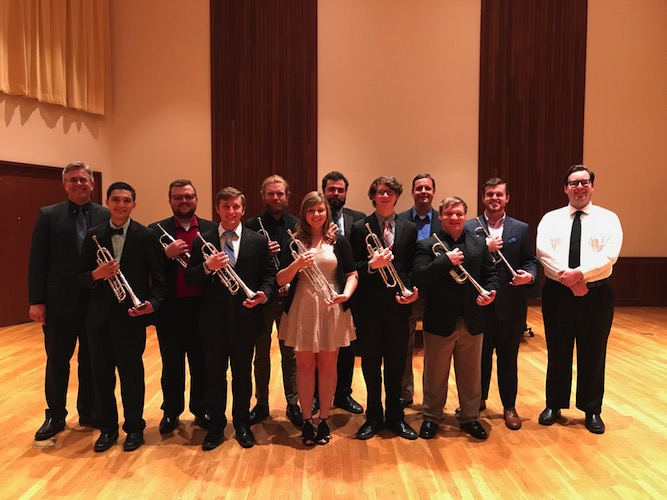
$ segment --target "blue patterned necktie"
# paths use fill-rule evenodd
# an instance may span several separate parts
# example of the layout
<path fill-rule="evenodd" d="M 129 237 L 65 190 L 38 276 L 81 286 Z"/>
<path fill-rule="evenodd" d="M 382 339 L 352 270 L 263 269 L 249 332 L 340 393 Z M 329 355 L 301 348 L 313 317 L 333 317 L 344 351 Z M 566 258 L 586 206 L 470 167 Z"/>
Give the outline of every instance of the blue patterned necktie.
<path fill-rule="evenodd" d="M 85 216 L 83 210 L 83 208 L 79 208 L 78 213 L 75 224 L 78 246 L 80 250 L 87 232 L 87 224 Z"/>
<path fill-rule="evenodd" d="M 234 250 L 232 245 L 232 241 L 234 240 L 237 235 L 234 231 L 226 231 L 222 234 L 225 238 L 225 247 L 224 249 L 229 258 L 229 265 L 233 267 L 235 266 L 235 261 Z"/>

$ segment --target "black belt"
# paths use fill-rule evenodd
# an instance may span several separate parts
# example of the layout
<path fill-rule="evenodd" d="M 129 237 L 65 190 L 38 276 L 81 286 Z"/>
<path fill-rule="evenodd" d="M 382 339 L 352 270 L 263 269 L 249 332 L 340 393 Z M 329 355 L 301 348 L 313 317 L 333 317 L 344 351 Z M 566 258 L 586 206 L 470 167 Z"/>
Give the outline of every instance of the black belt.
<path fill-rule="evenodd" d="M 586 285 L 588 289 L 594 288 L 611 283 L 611 277 L 607 277 L 607 278 L 600 280 L 592 282 L 588 282 Z"/>

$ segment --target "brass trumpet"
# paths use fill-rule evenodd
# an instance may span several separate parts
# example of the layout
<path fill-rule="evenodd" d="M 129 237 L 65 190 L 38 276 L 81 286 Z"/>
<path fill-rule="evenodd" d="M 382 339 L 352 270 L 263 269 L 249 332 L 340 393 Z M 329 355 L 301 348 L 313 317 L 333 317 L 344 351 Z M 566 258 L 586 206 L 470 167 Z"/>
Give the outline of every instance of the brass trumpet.
<path fill-rule="evenodd" d="M 272 241 L 269 234 L 265 229 L 262 222 L 261 216 L 259 216 L 258 219 L 260 227 L 259 233 L 266 237 L 270 243 Z M 275 255 L 273 256 L 272 257 L 272 261 L 274 266 L 276 270 L 279 270 L 280 264 L 279 258 Z"/>
<path fill-rule="evenodd" d="M 116 274 L 105 279 L 109 284 L 113 292 L 119 303 L 123 302 L 128 294 L 129 295 L 134 307 L 138 309 L 144 307 L 146 304 L 138 299 L 123 274 L 119 269 Z M 96 255 L 97 264 L 100 265 L 115 260 L 107 248 L 101 246 L 98 241 L 96 235 L 93 235 L 92 238 L 98 248 Z"/>
<path fill-rule="evenodd" d="M 299 270 L 299 272 L 303 272 L 313 286 L 316 292 L 321 293 L 325 299 L 333 300 L 338 296 L 337 292 L 324 275 L 317 265 L 314 262 L 313 265 Z M 297 239 L 290 229 L 287 229 L 288 233 L 292 241 L 290 242 L 289 246 L 292 257 L 296 260 L 308 250 L 303 243 Z"/>
<path fill-rule="evenodd" d="M 168 244 L 172 243 L 176 241 L 158 222 L 157 226 L 164 233 L 160 236 L 159 241 L 162 245 L 165 249 L 168 245 Z M 183 268 L 187 268 L 187 261 L 190 257 L 190 253 L 186 251 L 183 255 L 178 255 L 172 259 L 177 261 Z M 165 238 L 170 242 L 166 244 L 163 240 Z"/>
<path fill-rule="evenodd" d="M 500 250 L 495 252 L 491 252 L 491 256 L 495 265 L 502 261 L 507 267 L 511 274 L 513 279 L 517 276 L 516 272 L 509 263 Z M 474 231 L 476 234 L 480 232 L 480 230 L 484 233 L 485 237 L 491 237 L 487 230 L 485 229 L 480 220 L 477 216 L 476 220 L 479 225 Z"/>
<path fill-rule="evenodd" d="M 245 285 L 245 284 L 234 270 L 231 265 L 226 265 L 228 266 L 216 270 L 212 270 L 212 273 L 216 275 L 232 295 L 236 295 L 241 288 L 249 300 L 252 299 L 258 294 Z M 215 246 L 203 238 L 199 231 L 196 236 L 201 239 L 202 243 L 201 251 L 205 262 L 210 256 L 219 253 Z"/>
<path fill-rule="evenodd" d="M 459 271 L 458 272 L 454 269 L 450 270 L 450 274 L 458 284 L 462 284 L 468 281 L 477 289 L 480 295 L 489 296 L 490 292 L 483 288 L 467 271 L 460 263 L 457 267 Z M 438 237 L 436 233 L 432 233 L 437 242 L 432 245 L 432 252 L 436 257 L 442 255 L 436 248 L 440 246 L 445 252 L 449 252 L 450 250 Z"/>
<path fill-rule="evenodd" d="M 398 287 L 400 295 L 404 297 L 409 297 L 414 293 L 407 289 L 401 280 L 397 271 L 392 262 L 389 262 L 386 267 L 379 267 L 378 270 L 385 284 L 389 288 Z M 379 238 L 372 230 L 369 224 L 367 222 L 365 225 L 369 233 L 365 238 L 369 258 L 372 258 L 374 252 L 383 250 L 385 247 Z"/>

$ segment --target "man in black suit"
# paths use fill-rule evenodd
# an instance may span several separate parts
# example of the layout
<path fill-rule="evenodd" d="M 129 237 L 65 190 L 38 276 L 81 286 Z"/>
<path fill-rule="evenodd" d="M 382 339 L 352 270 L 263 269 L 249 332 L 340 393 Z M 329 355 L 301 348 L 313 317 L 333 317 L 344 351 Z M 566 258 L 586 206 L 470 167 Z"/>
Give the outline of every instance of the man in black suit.
<path fill-rule="evenodd" d="M 498 256 L 496 266 L 500 279 L 500 284 L 495 301 L 488 308 L 484 330 L 481 371 L 482 381 L 481 410 L 486 409 L 492 370 L 494 348 L 497 356 L 497 373 L 499 390 L 504 409 L 504 420 L 507 427 L 515 431 L 521 427 L 521 420 L 515 409 L 517 390 L 517 357 L 524 328 L 526 313 L 526 287 L 537 279 L 537 263 L 530 240 L 529 228 L 527 224 L 506 215 L 505 208 L 510 198 L 506 184 L 501 178 L 491 178 L 483 186 L 482 201 L 485 207 L 484 213 L 476 218 L 466 221 L 464 228 L 467 232 L 485 237 L 488 249 L 493 254 L 501 250 L 507 264 Z M 508 264 L 517 275 L 512 275 Z"/>
<path fill-rule="evenodd" d="M 143 413 L 145 390 L 143 356 L 146 339 L 146 327 L 151 320 L 151 314 L 159 309 L 165 293 L 164 267 L 161 248 L 153 231 L 131 219 L 130 215 L 136 205 L 136 193 L 128 183 L 116 182 L 108 186 L 106 203 L 111 213 L 111 220 L 90 230 L 83 244 L 78 282 L 82 286 L 92 290 L 88 308 L 87 323 L 96 393 L 96 418 L 102 432 L 94 446 L 96 453 L 108 450 L 118 440 L 118 416 L 116 399 L 114 394 L 116 382 L 115 372 L 118 368 L 125 421 L 122 429 L 128 434 L 124 444 L 125 451 L 135 450 L 143 444 L 143 431 L 145 424 Z M 121 287 L 111 287 L 122 274 L 129 287 L 123 285 L 122 290 L 126 296 L 123 301 Z M 106 250 L 104 257 L 98 245 Z"/>
<path fill-rule="evenodd" d="M 261 304 L 267 303 L 275 292 L 275 271 L 267 250 L 267 238 L 242 226 L 240 221 L 246 210 L 246 198 L 239 190 L 227 186 L 216 195 L 216 210 L 221 220 L 220 225 L 201 236 L 216 249 L 207 251 L 206 259 L 202 253 L 202 241 L 198 238 L 195 242 L 186 272 L 186 282 L 192 285 L 201 286 L 203 291 L 199 318 L 207 370 L 207 402 L 211 419 L 210 426 L 202 445 L 204 452 L 218 447 L 224 436 L 224 428 L 227 422 L 225 415 L 227 395 L 226 375 L 228 363 L 231 363 L 233 404 L 232 413 L 235 437 L 243 448 L 252 447 L 255 442 L 250 426 L 249 410 L 252 388 L 252 357 L 255 340 L 266 330 Z M 247 294 L 242 285 L 236 293 L 221 283 L 218 273 L 235 273 L 248 289 Z M 256 293 L 252 298 L 247 295 L 252 292 Z"/>
<path fill-rule="evenodd" d="M 345 208 L 346 195 L 349 184 L 344 175 L 337 171 L 332 171 L 324 176 L 322 180 L 322 191 L 330 206 L 332 213 L 332 221 L 338 228 L 338 233 L 344 236 L 349 242 L 353 223 L 367 216 L 362 212 Z M 333 402 L 335 406 L 356 415 L 363 413 L 363 408 L 352 396 L 352 383 L 354 367 L 354 346 L 350 345 L 339 349 L 337 368 L 338 377 L 336 390 Z M 351 306 L 353 314 L 355 310 L 354 296 L 352 297 Z"/>
<path fill-rule="evenodd" d="M 447 249 L 438 244 L 435 249 L 438 255 L 434 253 L 434 245 L 439 241 L 433 236 L 418 243 L 413 272 L 414 282 L 427 291 L 424 317 L 424 379 L 423 422 L 419 435 L 426 440 L 435 437 L 447 398 L 449 372 L 453 355 L 460 406 L 460 411 L 457 415 L 461 429 L 477 439 L 487 439 L 487 433 L 478 420 L 481 395 L 481 355 L 483 339 L 484 315 L 482 308 L 494 300 L 498 286 L 498 275 L 483 239 L 464 232 L 464 225 L 467 206 L 461 198 L 452 195 L 441 202 L 439 212 L 442 229 L 437 236 Z M 470 275 L 461 285 L 450 274 L 455 271 L 461 277 L 461 264 Z M 483 293 L 471 284 L 473 279 L 489 292 Z"/>
<path fill-rule="evenodd" d="M 411 194 L 414 200 L 414 206 L 410 209 L 402 212 L 397 215 L 416 224 L 417 228 L 417 241 L 428 238 L 434 233 L 438 233 L 441 227 L 437 211 L 431 207 L 435 193 L 435 181 L 431 175 L 427 173 L 416 174 L 413 180 Z M 410 331 L 406 356 L 406 362 L 401 389 L 401 403 L 404 408 L 409 406 L 413 403 L 414 393 L 414 380 L 412 362 L 415 340 L 416 323 L 422 320 L 425 306 L 425 297 L 423 289 L 421 295 L 412 305 L 412 312 L 409 319 Z"/>
<path fill-rule="evenodd" d="M 190 395 L 189 408 L 195 417 L 194 424 L 207 429 L 210 420 L 205 402 L 206 380 L 204 356 L 199 329 L 199 314 L 201 287 L 187 285 L 184 280 L 185 270 L 192 246 L 198 232 L 205 233 L 216 228 L 218 224 L 195 215 L 198 201 L 196 190 L 189 179 L 177 179 L 169 185 L 169 203 L 174 216 L 149 225 L 163 245 L 167 290 L 166 297 L 157 315 L 156 327 L 162 360 L 162 372 L 161 383 L 163 394 L 162 407 L 164 414 L 159 426 L 159 432 L 163 434 L 173 432 L 179 425 L 179 416 L 184 411 L 185 371 L 185 358 L 187 353 L 190 376 Z"/>
<path fill-rule="evenodd" d="M 405 422 L 403 410 L 399 400 L 402 375 L 404 370 L 409 327 L 410 304 L 418 298 L 417 289 L 410 290 L 409 277 L 414 256 L 416 241 L 416 227 L 413 223 L 397 217 L 394 208 L 402 190 L 402 185 L 393 177 L 382 176 L 374 180 L 369 189 L 368 194 L 375 208 L 375 213 L 353 224 L 351 242 L 359 276 L 359 283 L 356 294 L 357 322 L 357 332 L 362 354 L 362 368 L 368 391 L 366 421 L 357 432 L 357 439 L 370 439 L 384 425 L 382 401 L 382 374 L 381 367 L 384 357 L 384 378 L 386 411 L 384 415 L 387 428 L 404 438 L 412 440 L 417 438 L 416 432 Z M 374 250 L 369 256 L 366 239 L 369 234 L 365 224 L 368 224 L 378 241 L 373 244 Z M 388 287 L 385 282 L 393 283 L 391 268 L 395 269 L 396 286 Z"/>
<path fill-rule="evenodd" d="M 89 295 L 87 291 L 80 290 L 76 280 L 79 264 L 80 249 L 88 228 L 109 221 L 109 210 L 91 201 L 91 195 L 95 184 L 92 171 L 85 163 L 78 161 L 66 166 L 62 174 L 63 185 L 69 199 L 57 204 L 41 208 L 34 228 L 29 259 L 29 315 L 32 320 L 43 325 L 45 347 L 47 356 L 45 386 L 47 406 L 46 419 L 35 435 L 36 440 L 49 439 L 65 428 L 66 398 L 70 369 L 70 361 L 79 338 L 78 368 L 79 386 L 77 404 L 80 425 L 88 427 L 94 425 L 94 386 L 85 323 L 85 316 Z"/>
<path fill-rule="evenodd" d="M 291 242 L 287 231 L 296 232 L 297 217 L 287 212 L 287 207 L 290 191 L 287 181 L 279 175 L 272 175 L 263 180 L 260 192 L 266 207 L 263 213 L 246 221 L 244 226 L 254 231 L 263 233 L 268 239 L 267 251 L 271 258 L 275 271 L 279 268 L 281 249 Z M 260 422 L 269 416 L 268 391 L 271 367 L 270 362 L 270 351 L 274 321 L 278 331 L 283 310 L 283 301 L 288 296 L 289 285 L 280 288 L 275 296 L 263 309 L 267 333 L 256 340 L 254 365 L 255 371 L 255 388 L 256 404 L 250 413 L 250 423 L 253 425 Z M 296 359 L 293 348 L 285 345 L 284 341 L 279 340 L 284 391 L 287 403 L 286 414 L 295 427 L 301 429 L 303 425 L 303 416 L 299 406 L 296 379 Z"/>

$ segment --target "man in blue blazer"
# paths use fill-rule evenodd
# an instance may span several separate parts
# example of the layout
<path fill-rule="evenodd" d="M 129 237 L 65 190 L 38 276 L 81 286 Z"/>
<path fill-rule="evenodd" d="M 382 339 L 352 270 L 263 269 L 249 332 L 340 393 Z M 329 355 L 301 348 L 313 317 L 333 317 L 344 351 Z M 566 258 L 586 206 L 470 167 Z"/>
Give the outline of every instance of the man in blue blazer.
<path fill-rule="evenodd" d="M 490 307 L 485 323 L 482 356 L 482 394 L 481 409 L 485 409 L 488 396 L 492 367 L 494 348 L 497 358 L 498 386 L 504 409 L 504 419 L 507 427 L 517 431 L 521 426 L 521 420 L 516 411 L 515 406 L 517 391 L 517 359 L 519 346 L 524 328 L 526 308 L 526 294 L 528 286 L 537 279 L 537 263 L 530 240 L 529 225 L 506 215 L 505 209 L 510 198 L 506 182 L 499 178 L 491 178 L 483 186 L 482 201 L 485 207 L 484 213 L 474 219 L 466 221 L 464 229 L 471 234 L 477 234 L 485 237 L 490 252 L 496 256 L 499 250 L 505 258 L 508 264 L 498 257 L 496 265 L 500 278 L 500 287 L 497 292 L 497 298 Z M 507 264 L 511 267 L 516 275 L 513 275 Z"/>
<path fill-rule="evenodd" d="M 79 386 L 77 404 L 80 426 L 93 426 L 94 394 L 94 385 L 85 325 L 85 315 L 89 296 L 88 291 L 79 289 L 76 278 L 79 267 L 80 248 L 88 228 L 93 227 L 109 220 L 109 210 L 91 201 L 91 197 L 95 184 L 92 171 L 89 166 L 79 160 L 66 166 L 62 175 L 63 185 L 68 197 L 67 201 L 41 208 L 34 228 L 29 258 L 29 315 L 32 320 L 43 325 L 45 347 L 47 356 L 45 386 L 47 404 L 46 419 L 35 435 L 36 440 L 49 439 L 64 429 L 66 414 L 66 397 L 70 371 L 70 360 L 79 339 L 78 366 Z"/>

